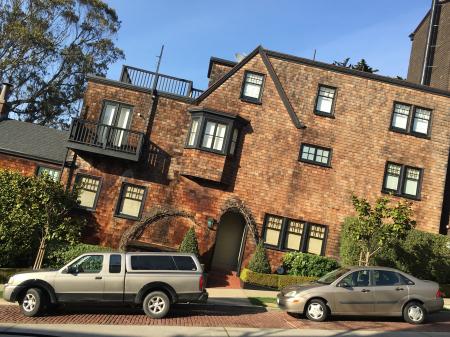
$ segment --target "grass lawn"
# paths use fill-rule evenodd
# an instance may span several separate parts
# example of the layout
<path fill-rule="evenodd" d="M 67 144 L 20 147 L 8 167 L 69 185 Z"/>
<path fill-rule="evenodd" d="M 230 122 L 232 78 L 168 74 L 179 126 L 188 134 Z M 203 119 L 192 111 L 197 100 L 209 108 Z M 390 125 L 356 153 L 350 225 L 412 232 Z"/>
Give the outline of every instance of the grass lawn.
<path fill-rule="evenodd" d="M 249 301 L 254 305 L 256 305 L 266 307 L 275 307 L 277 306 L 276 302 L 276 298 L 272 297 L 248 297 Z"/>

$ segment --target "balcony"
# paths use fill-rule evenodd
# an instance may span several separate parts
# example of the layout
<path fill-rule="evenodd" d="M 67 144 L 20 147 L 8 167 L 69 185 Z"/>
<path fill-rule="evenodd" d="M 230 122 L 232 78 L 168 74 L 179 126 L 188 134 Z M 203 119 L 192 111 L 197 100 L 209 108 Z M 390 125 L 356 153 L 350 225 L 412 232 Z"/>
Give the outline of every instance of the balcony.
<path fill-rule="evenodd" d="M 68 148 L 81 151 L 99 154 L 112 157 L 124 159 L 137 162 L 139 159 L 144 139 L 143 133 L 121 128 L 76 118 L 72 122 L 69 135 L 68 144 Z"/>
<path fill-rule="evenodd" d="M 153 72 L 129 66 L 123 66 L 120 81 L 126 83 L 139 87 L 149 89 L 154 89 L 159 92 L 195 99 L 203 93 L 203 91 L 199 89 L 193 88 L 193 82 L 189 80 L 179 78 Z"/>

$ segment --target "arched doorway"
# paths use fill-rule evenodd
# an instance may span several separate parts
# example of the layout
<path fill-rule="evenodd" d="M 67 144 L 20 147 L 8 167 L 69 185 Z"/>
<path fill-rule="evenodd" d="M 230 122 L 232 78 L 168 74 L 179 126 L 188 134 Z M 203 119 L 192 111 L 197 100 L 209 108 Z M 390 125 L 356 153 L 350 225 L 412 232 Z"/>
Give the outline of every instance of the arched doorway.
<path fill-rule="evenodd" d="M 245 220 L 241 214 L 233 212 L 227 212 L 222 215 L 219 223 L 215 243 L 214 253 L 211 264 L 211 270 L 222 271 L 228 272 L 233 271 L 237 272 L 240 268 L 241 258 L 244 249 L 246 232 Z"/>

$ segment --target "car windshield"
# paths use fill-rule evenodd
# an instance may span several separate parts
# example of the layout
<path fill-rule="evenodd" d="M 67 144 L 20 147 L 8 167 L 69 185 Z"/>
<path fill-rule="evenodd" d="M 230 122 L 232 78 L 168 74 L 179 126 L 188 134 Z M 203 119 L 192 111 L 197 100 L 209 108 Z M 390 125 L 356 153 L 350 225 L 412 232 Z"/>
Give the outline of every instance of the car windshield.
<path fill-rule="evenodd" d="M 316 281 L 319 283 L 324 284 L 330 284 L 349 271 L 351 270 L 347 268 L 341 268 L 336 270 L 335 270 L 325 275 Z"/>

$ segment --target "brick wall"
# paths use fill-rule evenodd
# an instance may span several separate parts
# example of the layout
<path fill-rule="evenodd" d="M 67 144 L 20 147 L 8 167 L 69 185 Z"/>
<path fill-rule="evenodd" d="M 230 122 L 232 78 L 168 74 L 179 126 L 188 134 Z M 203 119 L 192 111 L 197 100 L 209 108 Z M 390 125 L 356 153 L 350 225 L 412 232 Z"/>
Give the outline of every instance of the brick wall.
<path fill-rule="evenodd" d="M 61 169 L 61 165 L 50 164 L 46 162 L 29 159 L 8 154 L 0 153 L 0 169 L 6 169 L 10 170 L 17 171 L 24 175 L 31 176 L 35 175 L 39 166 L 42 166 L 59 170 Z"/>
<path fill-rule="evenodd" d="M 350 201 L 351 193 L 367 197 L 372 201 L 381 194 L 385 162 L 389 160 L 425 169 L 421 201 L 413 201 L 419 229 L 438 233 L 449 144 L 448 130 L 449 120 L 448 109 L 450 98 L 390 84 L 272 58 L 271 61 L 297 115 L 307 128 L 299 130 L 295 127 L 261 58 L 258 54 L 202 101 L 200 106 L 240 116 L 249 121 L 241 136 L 229 184 L 217 184 L 218 170 L 222 165 L 222 156 L 184 148 L 190 121 L 189 104 L 181 100 L 159 96 L 151 113 L 151 97 L 147 94 L 91 81 L 84 101 L 92 119 L 101 112 L 102 99 L 118 99 L 135 106 L 134 113 L 141 112 L 150 122 L 146 132 L 152 146 L 159 151 L 145 152 L 139 164 L 112 158 L 79 153 L 75 173 L 86 173 L 101 177 L 102 185 L 96 211 L 89 212 L 90 222 L 98 242 L 116 247 L 124 231 L 136 222 L 114 216 L 122 182 L 147 186 L 144 214 L 159 205 L 168 205 L 192 214 L 204 262 L 208 262 L 212 255 L 217 228 L 207 229 L 207 218 L 219 220 L 225 200 L 233 196 L 240 198 L 251 211 L 256 221 L 258 234 L 262 235 L 264 216 L 269 213 L 328 226 L 327 255 L 336 256 L 338 251 L 339 229 L 345 217 L 353 213 Z M 424 139 L 388 131 L 394 100 L 414 104 L 433 109 L 432 132 L 431 139 Z M 141 241 L 176 249 L 190 224 L 180 220 L 180 230 L 175 232 L 175 221 L 151 225 L 141 237 Z M 243 76 L 245 69 L 267 74 L 261 104 L 253 104 L 241 100 L 240 95 Z M 300 146 L 303 142 L 334 148 L 331 169 L 298 161 Z M 334 118 L 319 117 L 312 113 L 319 83 L 338 87 Z M 244 252 L 244 266 L 254 250 L 255 243 L 249 231 Z M 279 265 L 283 252 L 267 249 L 273 268 Z M 204 179 L 191 179 L 189 171 Z"/>

